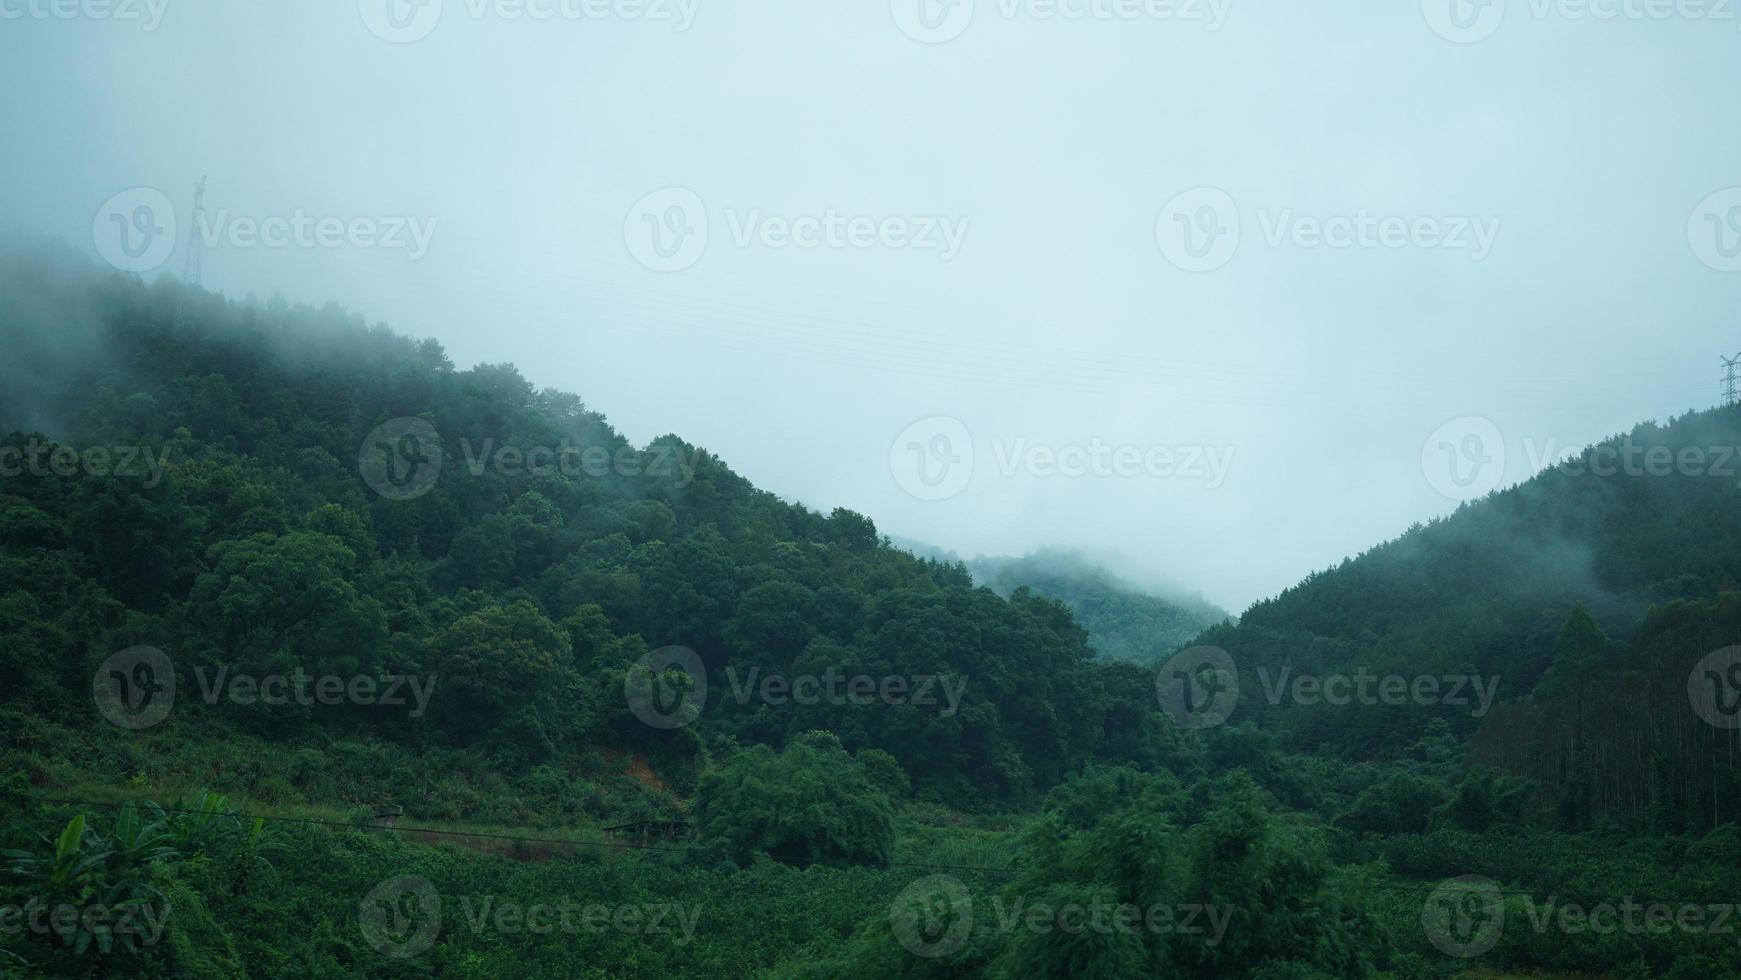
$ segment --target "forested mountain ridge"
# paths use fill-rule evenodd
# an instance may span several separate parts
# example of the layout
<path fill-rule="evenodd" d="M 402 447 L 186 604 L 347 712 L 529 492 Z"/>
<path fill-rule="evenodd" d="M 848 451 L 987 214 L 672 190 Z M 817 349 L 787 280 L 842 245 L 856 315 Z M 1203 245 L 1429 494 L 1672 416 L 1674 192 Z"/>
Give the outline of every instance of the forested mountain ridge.
<path fill-rule="evenodd" d="M 1568 691 L 1546 679 L 1571 650 L 1600 645 L 1603 656 L 1578 667 L 1580 683 L 1608 683 L 1611 696 L 1636 703 L 1642 691 L 1623 679 L 1644 672 L 1667 676 L 1664 701 L 1684 704 L 1686 677 L 1693 663 L 1725 644 L 1686 646 L 1667 661 L 1647 653 L 1667 616 L 1724 618 L 1741 573 L 1741 407 L 1723 407 L 1638 427 L 1583 450 L 1520 484 L 1494 493 L 1322 572 L 1247 610 L 1237 623 L 1209 628 L 1197 641 L 1226 649 L 1240 669 L 1241 698 L 1232 720 L 1260 723 L 1294 749 L 1366 757 L 1396 755 L 1419 738 L 1434 717 L 1466 736 L 1502 722 L 1513 733 L 1511 759 L 1527 774 L 1542 776 L 1540 752 L 1525 766 L 1518 718 L 1539 713 Z M 1497 690 L 1495 712 L 1468 705 L 1407 705 L 1373 711 L 1275 699 L 1274 689 L 1284 674 L 1346 675 L 1359 669 L 1378 675 L 1478 677 Z M 1606 716 L 1612 737 L 1623 739 L 1626 713 Z M 1601 639 L 1568 643 L 1567 630 L 1575 626 Z M 1741 803 L 1727 777 L 1719 792 L 1728 805 Z M 1669 604 L 1681 613 L 1646 613 Z M 1711 811 L 1708 771 L 1704 810 Z"/>
<path fill-rule="evenodd" d="M 1 593 L 39 605 L 43 621 L 19 622 L 5 674 L 11 701 L 55 706 L 63 720 L 89 711 L 75 694 L 105 656 L 138 643 L 170 650 L 179 668 L 269 671 L 294 662 L 314 674 L 437 675 L 445 687 L 422 718 L 334 710 L 303 718 L 313 728 L 387 725 L 405 741 L 483 747 L 512 772 L 599 743 L 650 755 L 671 779 L 700 769 L 708 736 L 777 745 L 814 727 L 839 732 L 850 751 L 881 750 L 901 761 L 921 795 L 973 806 L 1027 802 L 1090 757 L 1150 756 L 1172 735 L 1141 709 L 1145 685 L 1096 664 L 1069 612 L 1049 601 L 976 589 L 963 568 L 918 560 L 883 543 L 869 519 L 841 509 L 824 516 L 755 488 L 715 457 L 670 435 L 634 448 L 574 395 L 534 388 L 506 364 L 456 370 L 435 342 L 406 339 L 337 310 L 244 303 L 29 256 L 0 265 L 1 339 L 14 351 L 0 405 L 6 445 L 38 461 L 0 486 Z M 664 731 L 645 726 L 622 705 L 623 673 L 653 649 L 688 647 L 705 663 L 713 691 L 696 727 Z M 829 672 L 933 678 L 931 695 L 893 710 L 729 696 L 748 679 Z M 412 495 L 368 479 L 378 426 L 424 424 L 440 444 L 440 470 Z M 93 447 L 114 457 L 112 471 L 59 474 L 43 467 L 59 445 L 87 460 Z M 21 423 L 53 428 L 56 437 L 20 430 Z M 134 474 L 120 470 L 121 456 L 134 450 Z"/>
<path fill-rule="evenodd" d="M 1733 519 L 1741 509 L 1741 405 L 1689 413 L 1664 423 L 1648 422 L 1585 449 L 1517 485 L 1493 493 L 1302 581 L 1274 598 L 1257 602 L 1241 617 L 1241 626 L 1306 630 L 1320 636 L 1343 639 L 1400 628 L 1423 614 L 1443 611 L 1448 601 L 1475 604 L 1561 593 L 1608 611 L 1603 620 L 1635 624 L 1649 603 L 1712 597 L 1741 581 L 1741 525 Z"/>
<path fill-rule="evenodd" d="M 506 364 L 458 370 L 435 342 L 408 339 L 342 311 L 243 301 L 102 271 L 70 259 L 18 253 L 0 258 L 0 554 L 0 909 L 123 900 L 174 911 L 141 945 L 83 926 L 61 934 L 0 931 L 0 976 L 435 976 L 1087 977 L 1454 978 L 1470 967 L 1679 978 L 1734 975 L 1737 952 L 1720 934 L 1586 936 L 1527 927 L 1535 896 L 1730 898 L 1741 890 L 1735 732 L 1698 715 L 1736 705 L 1687 701 L 1687 685 L 1722 642 L 1741 642 L 1733 481 L 1543 475 L 1319 575 L 1197 638 L 1226 650 L 1242 695 L 1226 720 L 1197 713 L 1196 684 L 1217 698 L 1214 662 L 1150 669 L 1097 657 L 1080 619 L 1024 566 L 987 588 L 963 562 L 926 560 L 893 547 L 864 515 L 787 504 L 675 435 L 634 447 L 575 395 L 536 389 Z M 1269 671 L 1497 675 L 1491 704 L 1329 704 L 1271 695 Z M 1423 913 L 1468 897 L 1445 882 L 1485 875 L 1509 927 L 1471 954 Z M 1145 609 L 1107 600 L 1109 578 L 1070 572 L 1048 584 L 1135 638 Z M 1724 409 L 1638 430 L 1657 442 L 1733 444 L 1740 418 Z M 528 931 L 524 920 L 578 898 L 610 913 L 612 928 Z M 1116 912 L 1142 928 L 1065 928 L 1088 909 Z M 861 677 L 877 684 L 844 696 L 812 695 Z"/>
<path fill-rule="evenodd" d="M 1151 666 L 1173 651 L 1189 643 L 1206 628 L 1230 619 L 1230 614 L 1197 595 L 1175 588 L 1157 589 L 1136 585 L 1080 552 L 1061 548 L 1046 548 L 1021 556 L 981 556 L 964 561 L 953 553 L 911 541 L 896 540 L 896 544 L 922 557 L 965 565 L 977 583 L 1008 597 L 1022 587 L 1065 604 L 1089 633 L 1090 643 L 1102 658 Z"/>

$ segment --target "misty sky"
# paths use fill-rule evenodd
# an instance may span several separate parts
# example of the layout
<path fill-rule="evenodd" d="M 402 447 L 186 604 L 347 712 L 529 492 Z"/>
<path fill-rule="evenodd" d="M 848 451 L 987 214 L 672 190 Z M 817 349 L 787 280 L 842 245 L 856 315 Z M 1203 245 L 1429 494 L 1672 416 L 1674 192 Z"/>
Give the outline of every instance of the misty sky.
<path fill-rule="evenodd" d="M 1534 457 L 1718 400 L 1719 353 L 1741 351 L 1741 191 L 1741 75 L 1741 5 L 1597 0 L 1603 20 L 1542 0 L 1389 2 L 1026 0 L 763 0 L 444 0 L 327 0 L 0 0 L 0 229 L 114 253 L 113 196 L 146 187 L 173 200 L 186 243 L 193 181 L 208 173 L 208 225 L 222 211 L 203 281 L 229 294 L 339 302 L 406 333 L 439 338 L 459 366 L 511 360 L 535 383 L 575 391 L 637 443 L 675 431 L 785 498 L 868 513 L 883 531 L 973 555 L 1069 544 L 1116 556 L 1126 570 L 1181 582 L 1234 610 L 1455 505 L 1462 486 L 1422 461 L 1500 432 L 1507 482 L 1527 477 Z M 344 241 L 252 242 L 247 225 L 300 215 L 344 222 Z M 181 248 L 148 275 L 180 273 Z"/>

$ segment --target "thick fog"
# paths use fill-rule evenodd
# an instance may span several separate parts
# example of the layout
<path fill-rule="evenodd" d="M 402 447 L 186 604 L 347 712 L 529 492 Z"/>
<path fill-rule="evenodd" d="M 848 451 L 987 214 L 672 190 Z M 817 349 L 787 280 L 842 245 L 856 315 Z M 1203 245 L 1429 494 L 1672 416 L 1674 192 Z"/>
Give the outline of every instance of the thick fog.
<path fill-rule="evenodd" d="M 189 242 L 203 234 L 202 282 L 229 295 L 340 303 L 408 334 L 438 338 L 458 365 L 512 361 L 535 383 L 575 391 L 638 443 L 675 431 L 782 497 L 869 514 L 882 531 L 970 556 L 1066 545 L 1109 557 L 1124 573 L 1180 583 L 1233 610 L 1495 486 L 1523 479 L 1570 447 L 1719 400 L 1720 355 L 1741 351 L 1741 110 L 1735 101 L 1741 20 L 1736 3 L 1510 0 L 1316 4 L 1277 0 L 421 0 L 0 0 L 0 229 L 58 241 L 147 277 L 183 274 Z M 191 214 L 195 181 L 205 174 L 205 222 Z"/>

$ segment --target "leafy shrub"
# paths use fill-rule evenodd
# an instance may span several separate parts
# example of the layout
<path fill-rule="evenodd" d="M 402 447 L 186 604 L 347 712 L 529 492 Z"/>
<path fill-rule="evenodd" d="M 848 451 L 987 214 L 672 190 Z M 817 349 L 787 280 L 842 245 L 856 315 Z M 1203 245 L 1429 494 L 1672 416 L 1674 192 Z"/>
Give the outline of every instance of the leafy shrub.
<path fill-rule="evenodd" d="M 745 867 L 760 853 L 797 866 L 859 864 L 888 865 L 893 849 L 892 809 L 888 796 L 875 786 L 863 766 L 844 751 L 833 736 L 813 734 L 796 739 L 779 754 L 763 745 L 740 751 L 702 780 L 695 803 L 695 820 L 704 844 Z"/>

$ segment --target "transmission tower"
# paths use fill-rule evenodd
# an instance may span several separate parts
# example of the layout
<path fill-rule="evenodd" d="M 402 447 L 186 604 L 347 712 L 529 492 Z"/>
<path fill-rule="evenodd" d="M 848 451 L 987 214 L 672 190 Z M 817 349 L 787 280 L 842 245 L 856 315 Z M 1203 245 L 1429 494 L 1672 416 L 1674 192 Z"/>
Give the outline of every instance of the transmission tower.
<path fill-rule="evenodd" d="M 182 278 L 184 285 L 195 288 L 200 287 L 203 273 L 203 251 L 205 247 L 203 232 L 205 221 L 204 196 L 207 177 L 203 175 L 196 184 L 191 216 L 192 228 L 184 263 Z"/>
<path fill-rule="evenodd" d="M 1738 377 L 1738 368 L 1741 368 L 1741 352 L 1733 358 L 1721 357 L 1725 365 L 1724 392 L 1723 406 L 1731 407 L 1741 403 L 1741 377 Z"/>
<path fill-rule="evenodd" d="M 196 184 L 191 215 L 191 230 L 185 255 L 177 317 L 177 325 L 186 326 L 191 319 L 188 308 L 191 297 L 200 290 L 203 273 L 203 263 L 205 215 L 204 200 L 206 176 L 202 176 Z"/>

